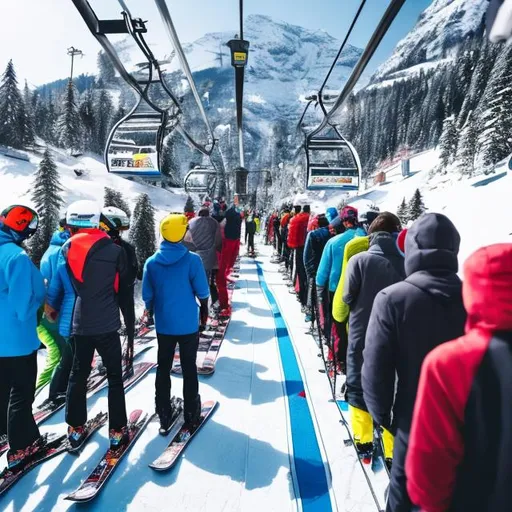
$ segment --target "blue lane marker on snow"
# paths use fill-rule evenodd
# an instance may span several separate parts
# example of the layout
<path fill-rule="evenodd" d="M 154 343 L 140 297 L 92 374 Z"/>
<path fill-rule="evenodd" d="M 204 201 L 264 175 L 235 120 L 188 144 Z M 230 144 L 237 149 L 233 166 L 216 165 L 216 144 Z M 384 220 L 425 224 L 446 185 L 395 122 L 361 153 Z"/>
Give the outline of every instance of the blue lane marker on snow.
<path fill-rule="evenodd" d="M 274 317 L 277 338 L 285 381 L 285 388 L 287 393 L 296 478 L 299 488 L 300 498 L 304 512 L 325 512 L 332 511 L 332 507 L 326 473 L 307 399 L 298 395 L 305 389 L 288 330 L 274 296 L 267 286 L 261 266 L 256 262 L 260 287 L 264 292 L 269 303 Z"/>

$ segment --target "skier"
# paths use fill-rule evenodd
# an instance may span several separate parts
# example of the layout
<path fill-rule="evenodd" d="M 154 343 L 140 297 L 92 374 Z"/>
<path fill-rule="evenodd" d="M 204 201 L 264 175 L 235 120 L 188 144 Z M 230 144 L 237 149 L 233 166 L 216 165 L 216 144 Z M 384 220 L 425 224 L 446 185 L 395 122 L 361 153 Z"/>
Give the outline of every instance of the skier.
<path fill-rule="evenodd" d="M 469 257 L 464 266 L 463 300 L 468 316 L 465 334 L 432 350 L 423 363 L 412 423 L 406 466 L 408 491 L 412 501 L 427 512 L 461 511 L 468 512 L 493 512 L 509 510 L 512 496 L 512 473 L 510 451 L 512 424 L 510 415 L 512 319 L 512 244 L 495 244 L 478 250 Z M 443 315 L 434 322 L 440 329 Z M 405 243 L 408 250 L 409 233 Z"/>
<path fill-rule="evenodd" d="M 68 439 L 73 450 L 79 450 L 87 434 L 84 427 L 87 420 L 87 410 L 86 403 L 87 383 L 95 350 L 97 350 L 107 370 L 108 384 L 109 430 L 110 448 L 116 450 L 128 441 L 127 419 L 123 383 L 121 345 L 118 331 L 121 327 L 118 296 L 125 302 L 127 294 L 131 293 L 130 271 L 127 267 L 125 252 L 103 231 L 99 229 L 101 212 L 99 207 L 94 201 L 78 201 L 69 206 L 66 217 L 67 224 L 75 233 L 63 248 L 59 266 L 66 266 L 77 297 L 74 306 L 72 322 L 72 334 L 74 338 L 75 355 L 67 392 L 66 419 L 68 426 Z"/>
<path fill-rule="evenodd" d="M 288 272 L 290 265 L 290 251 L 288 247 L 288 231 L 289 223 L 291 219 L 291 212 L 289 207 L 285 207 L 282 214 L 280 224 L 280 229 L 282 245 L 281 260 L 285 266 L 284 273 Z"/>
<path fill-rule="evenodd" d="M 37 350 L 40 344 L 36 333 L 37 319 L 37 311 L 44 301 L 45 289 L 43 277 L 20 245 L 34 234 L 38 227 L 38 213 L 31 208 L 20 205 L 14 205 L 4 209 L 0 215 L 0 322 L 6 334 L 0 340 L 0 439 L 8 436 L 9 448 L 7 455 L 7 462 L 9 470 L 22 469 L 32 455 L 43 446 L 45 438 L 41 437 L 32 414 L 32 405 L 34 398 L 37 373 Z"/>
<path fill-rule="evenodd" d="M 387 512 L 411 511 L 411 505 L 406 488 L 406 478 L 404 466 L 409 439 L 409 433 L 421 366 L 426 355 L 438 345 L 462 335 L 466 318 L 461 295 L 461 282 L 457 274 L 460 236 L 452 222 L 444 214 L 428 213 L 421 216 L 408 230 L 405 240 L 405 281 L 393 285 L 380 292 L 375 299 L 366 334 L 362 378 L 364 401 L 372 418 L 395 436 L 394 452 Z"/>
<path fill-rule="evenodd" d="M 222 238 L 221 229 L 219 223 L 210 216 L 209 206 L 203 205 L 198 212 L 198 217 L 194 218 L 189 224 L 189 230 L 185 238 L 187 248 L 189 243 L 192 243 L 195 252 L 200 256 L 210 284 L 210 293 L 212 305 L 216 304 L 218 300 L 218 294 L 215 282 L 217 273 L 219 268 L 219 259 L 218 255 L 222 249 Z"/>
<path fill-rule="evenodd" d="M 305 308 L 307 304 L 307 277 L 304 265 L 304 249 L 306 240 L 308 224 L 310 219 L 310 205 L 304 205 L 301 213 L 298 209 L 301 205 L 297 205 L 296 211 L 297 213 L 290 222 L 288 234 L 288 247 L 294 250 L 294 257 L 296 273 L 299 287 L 299 298 L 301 305 Z"/>
<path fill-rule="evenodd" d="M 227 289 L 227 281 L 233 268 L 239 253 L 241 233 L 242 218 L 236 206 L 233 204 L 230 208 L 226 210 L 224 224 L 224 235 L 219 270 L 217 274 L 217 285 L 219 296 L 219 301 L 221 310 L 220 315 L 227 318 L 231 315 L 231 311 Z"/>
<path fill-rule="evenodd" d="M 245 224 L 245 241 L 247 245 L 247 251 L 249 256 L 255 256 L 254 236 L 257 230 L 257 225 L 255 221 L 255 217 L 250 212 L 246 219 Z"/>
<path fill-rule="evenodd" d="M 38 326 L 37 330 L 40 341 L 46 346 L 48 354 L 45 367 L 39 376 L 36 386 L 37 390 L 50 382 L 49 395 L 44 404 L 56 404 L 64 402 L 73 358 L 72 348 L 65 337 L 61 336 L 53 318 L 45 313 Z M 70 237 L 70 233 L 66 226 L 66 221 L 64 217 L 59 224 L 59 228 L 54 232 L 49 247 L 44 254 L 40 263 L 40 269 L 48 289 L 50 288 L 52 281 L 56 276 L 58 261 L 62 247 Z"/>
<path fill-rule="evenodd" d="M 196 362 L 199 339 L 198 329 L 203 329 L 208 317 L 209 289 L 205 271 L 200 256 L 190 252 L 182 243 L 187 231 L 187 218 L 181 214 L 170 214 L 161 221 L 160 230 L 163 240 L 158 251 L 146 261 L 144 272 L 142 296 L 147 310 L 154 310 L 156 328 L 158 343 L 158 364 L 155 387 L 155 397 L 156 411 L 160 419 L 160 433 L 165 436 L 169 431 L 175 415 L 171 403 L 171 385 L 170 374 L 175 348 L 179 343 L 181 364 L 183 375 L 184 416 L 186 424 L 193 425 L 199 420 L 201 409 L 201 401 L 198 392 L 198 382 Z M 201 303 L 199 312 L 196 299 Z"/>
<path fill-rule="evenodd" d="M 317 220 L 318 224 L 318 228 L 308 233 L 306 240 L 304 252 L 304 265 L 308 281 L 308 306 L 309 310 L 306 315 L 305 322 L 311 322 L 316 317 L 315 313 L 317 301 L 316 296 L 316 284 L 315 282 L 316 274 L 321 258 L 325 246 L 332 235 L 328 227 L 329 221 L 325 215 L 319 215 Z"/>
<path fill-rule="evenodd" d="M 363 459 L 369 463 L 373 452 L 374 431 L 372 419 L 368 412 L 363 396 L 361 377 L 366 331 L 375 298 L 381 290 L 405 278 L 404 259 L 396 247 L 395 238 L 401 228 L 399 218 L 388 212 L 383 212 L 373 221 L 368 231 L 369 239 L 369 250 L 353 256 L 348 263 L 344 284 L 343 301 L 350 307 L 346 375 L 346 398 L 350 408 L 350 415 L 356 448 Z M 393 436 L 385 428 L 383 434 L 384 454 L 388 467 L 390 467 L 393 453 Z"/>
<path fill-rule="evenodd" d="M 342 211 L 339 217 L 342 223 L 341 225 L 345 231 L 341 234 L 335 236 L 328 241 L 324 249 L 318 269 L 316 277 L 317 294 L 327 326 L 326 331 L 330 334 L 333 323 L 332 314 L 332 305 L 334 294 L 340 278 L 345 245 L 356 236 L 363 236 L 367 233 L 357 224 L 358 212 L 354 207 L 349 206 L 345 206 Z M 340 335 L 344 339 L 343 333 L 335 332 L 334 335 L 335 342 L 333 347 L 337 360 L 343 367 L 346 363 L 346 344 L 339 345 Z"/>
<path fill-rule="evenodd" d="M 121 233 L 130 229 L 130 220 L 127 214 L 122 210 L 118 208 L 109 206 L 102 209 L 100 223 L 101 229 L 105 231 L 117 246 L 121 247 L 125 254 L 125 258 L 127 265 L 127 272 L 126 277 L 127 283 L 127 287 L 124 294 L 119 295 L 119 305 L 124 321 L 126 329 L 127 342 L 123 356 L 126 366 L 126 373 L 133 373 L 133 358 L 135 331 L 135 302 L 134 298 L 136 281 L 139 274 L 139 268 L 135 248 L 128 242 L 123 239 Z"/>
<path fill-rule="evenodd" d="M 354 255 L 369 249 L 369 236 L 362 236 L 354 238 L 345 245 L 341 275 L 333 298 L 332 309 L 332 316 L 338 331 L 345 337 L 350 309 L 348 305 L 343 301 L 343 291 L 347 267 L 350 259 Z M 372 223 L 380 214 L 378 207 L 372 207 L 358 211 L 358 221 L 360 226 L 368 233 Z M 394 222 L 397 230 L 401 230 L 400 219 L 389 212 L 385 215 L 393 216 L 389 220 L 390 223 Z"/>

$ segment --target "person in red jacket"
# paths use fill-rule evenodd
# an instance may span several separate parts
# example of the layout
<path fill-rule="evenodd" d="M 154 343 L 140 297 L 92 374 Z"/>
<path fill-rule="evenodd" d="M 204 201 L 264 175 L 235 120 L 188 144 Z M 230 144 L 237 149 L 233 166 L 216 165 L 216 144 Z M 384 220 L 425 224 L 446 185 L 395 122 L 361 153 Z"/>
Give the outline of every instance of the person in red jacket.
<path fill-rule="evenodd" d="M 463 298 L 468 315 L 465 335 L 453 341 L 442 344 L 429 353 L 423 364 L 413 418 L 406 465 L 408 493 L 413 503 L 419 506 L 422 512 L 494 512 L 510 510 L 512 501 L 512 409 L 510 401 L 512 392 L 512 244 L 497 244 L 479 249 L 467 261 L 464 267 Z"/>
<path fill-rule="evenodd" d="M 290 222 L 288 237 L 288 247 L 294 250 L 295 256 L 295 265 L 299 287 L 299 300 L 304 308 L 307 304 L 307 277 L 304 265 L 304 250 L 307 233 L 308 224 L 310 219 L 310 205 L 305 205 L 300 213 L 294 216 Z"/>

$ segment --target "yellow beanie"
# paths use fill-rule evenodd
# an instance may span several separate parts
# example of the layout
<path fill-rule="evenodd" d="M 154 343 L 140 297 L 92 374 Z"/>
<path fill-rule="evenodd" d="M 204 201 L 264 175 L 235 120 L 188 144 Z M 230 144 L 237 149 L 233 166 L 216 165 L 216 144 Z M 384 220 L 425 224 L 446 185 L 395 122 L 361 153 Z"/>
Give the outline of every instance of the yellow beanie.
<path fill-rule="evenodd" d="M 176 243 L 180 242 L 184 237 L 186 233 L 188 224 L 187 217 L 183 214 L 173 213 L 168 215 L 161 221 L 160 226 L 160 232 L 165 241 Z"/>

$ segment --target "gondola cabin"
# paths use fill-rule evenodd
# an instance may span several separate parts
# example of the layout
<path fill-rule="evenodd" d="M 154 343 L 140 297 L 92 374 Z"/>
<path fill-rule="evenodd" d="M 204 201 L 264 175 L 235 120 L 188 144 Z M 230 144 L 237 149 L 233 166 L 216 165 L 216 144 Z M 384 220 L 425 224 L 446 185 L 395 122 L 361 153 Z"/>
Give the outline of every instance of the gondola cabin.
<path fill-rule="evenodd" d="M 358 154 L 354 148 L 349 142 L 342 138 L 327 138 L 315 137 L 307 140 L 306 145 L 307 188 L 311 190 L 326 189 L 334 189 L 350 191 L 355 191 L 359 190 L 361 178 L 361 166 Z"/>

